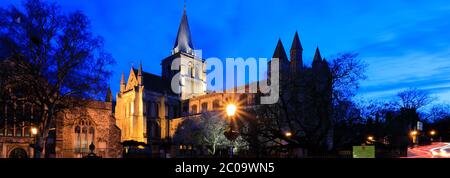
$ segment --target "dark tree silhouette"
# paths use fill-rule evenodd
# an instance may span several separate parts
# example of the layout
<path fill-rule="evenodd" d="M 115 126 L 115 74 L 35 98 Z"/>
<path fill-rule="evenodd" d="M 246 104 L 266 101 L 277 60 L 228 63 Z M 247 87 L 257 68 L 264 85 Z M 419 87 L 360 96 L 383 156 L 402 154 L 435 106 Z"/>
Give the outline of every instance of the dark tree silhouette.
<path fill-rule="evenodd" d="M 102 38 L 91 33 L 89 19 L 79 11 L 68 13 L 63 13 L 57 4 L 45 2 L 38 0 L 28 0 L 23 2 L 23 8 L 12 6 L 0 9 L 0 33 L 2 46 L 8 46 L 8 51 L 1 59 L 1 66 L 3 87 L 7 87 L 10 96 L 20 94 L 23 99 L 33 104 L 40 111 L 40 129 L 38 143 L 43 150 L 50 129 L 54 127 L 57 114 L 67 109 L 84 105 L 87 100 L 99 98 L 105 96 L 108 85 L 107 81 L 111 73 L 108 67 L 115 62 L 111 55 L 103 50 L 103 42 Z"/>
<path fill-rule="evenodd" d="M 358 59 L 358 53 L 354 53 L 348 52 L 349 53 L 344 53 L 333 56 L 330 64 L 330 68 L 332 75 L 333 96 L 333 100 L 336 105 L 340 102 L 346 102 L 351 101 L 352 97 L 356 96 L 356 93 L 359 88 L 360 81 L 366 79 L 367 77 L 365 73 L 367 66 L 367 64 L 363 62 L 359 57 Z"/>
<path fill-rule="evenodd" d="M 401 108 L 409 109 L 413 109 L 416 110 L 421 108 L 433 102 L 434 98 L 429 95 L 429 93 L 423 90 L 420 90 L 416 88 L 411 88 L 404 91 L 398 93 L 397 95 L 400 99 L 400 100 L 399 104 Z"/>

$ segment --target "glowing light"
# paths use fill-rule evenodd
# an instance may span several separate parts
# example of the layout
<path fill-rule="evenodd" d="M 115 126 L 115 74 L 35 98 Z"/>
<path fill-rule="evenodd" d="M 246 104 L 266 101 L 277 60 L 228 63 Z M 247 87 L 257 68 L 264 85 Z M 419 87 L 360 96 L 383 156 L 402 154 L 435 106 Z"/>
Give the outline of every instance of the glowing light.
<path fill-rule="evenodd" d="M 434 136 L 435 134 L 436 136 L 436 131 L 432 130 L 431 132 L 430 130 L 430 135 Z"/>
<path fill-rule="evenodd" d="M 37 135 L 38 131 L 38 129 L 34 127 L 32 127 L 31 130 L 32 135 Z"/>
<path fill-rule="evenodd" d="M 237 109 L 236 105 L 232 104 L 229 104 L 226 109 L 227 115 L 231 117 L 232 116 L 234 116 L 237 110 Z"/>
<path fill-rule="evenodd" d="M 419 133 L 417 131 L 413 131 L 409 134 L 412 136 L 415 136 Z"/>
<path fill-rule="evenodd" d="M 290 132 L 286 132 L 285 135 L 287 137 L 291 137 L 292 135 L 292 133 Z"/>
<path fill-rule="evenodd" d="M 374 137 L 372 136 L 368 136 L 367 140 L 372 141 L 374 141 Z"/>

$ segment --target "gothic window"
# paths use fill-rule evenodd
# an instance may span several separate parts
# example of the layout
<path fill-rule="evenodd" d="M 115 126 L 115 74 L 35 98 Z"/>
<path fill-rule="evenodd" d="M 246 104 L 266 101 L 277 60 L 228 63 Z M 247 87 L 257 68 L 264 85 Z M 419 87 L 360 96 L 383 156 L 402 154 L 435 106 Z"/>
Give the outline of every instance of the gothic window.
<path fill-rule="evenodd" d="M 75 138 L 74 145 L 76 152 L 80 152 L 81 144 L 80 146 L 81 142 L 81 130 L 80 126 L 76 126 L 75 129 Z"/>
<path fill-rule="evenodd" d="M 201 112 L 203 113 L 208 111 L 208 103 L 204 102 L 206 103 L 202 103 L 201 106 Z"/>
<path fill-rule="evenodd" d="M 220 101 L 218 100 L 214 100 L 213 103 L 213 110 L 219 110 L 220 108 Z"/>
<path fill-rule="evenodd" d="M 92 127 L 90 127 L 89 130 L 88 141 L 88 145 L 89 145 L 94 142 L 94 137 L 95 139 L 94 135 L 95 137 L 94 133 L 95 135 L 95 129 Z"/>
<path fill-rule="evenodd" d="M 191 112 L 192 114 L 196 114 L 198 112 L 197 109 L 197 105 L 192 105 L 191 108 Z"/>
<path fill-rule="evenodd" d="M 75 122 L 76 126 L 74 128 L 74 134 L 75 132 L 74 139 L 74 148 L 76 153 L 85 153 L 89 151 L 89 148 L 88 150 L 90 144 L 93 143 L 95 144 L 95 129 L 93 124 L 91 121 L 84 119 L 80 119 L 76 124 Z"/>
<path fill-rule="evenodd" d="M 85 127 L 82 128 L 81 139 L 81 148 L 82 152 L 86 152 L 88 147 L 88 135 L 87 128 Z"/>
<path fill-rule="evenodd" d="M 14 126 L 15 132 L 15 136 L 19 137 L 23 136 L 23 133 L 22 133 L 24 125 L 23 125 L 25 120 L 24 117 L 24 103 L 20 101 L 18 101 L 16 102 L 15 117 L 16 117 L 14 123 L 15 121 L 15 128 Z"/>
<path fill-rule="evenodd" d="M 189 62 L 188 65 L 188 76 L 190 77 L 194 77 L 193 69 L 193 65 L 192 62 Z"/>
<path fill-rule="evenodd" d="M 199 69 L 199 68 L 197 65 L 195 68 L 195 76 L 196 78 L 200 78 Z"/>

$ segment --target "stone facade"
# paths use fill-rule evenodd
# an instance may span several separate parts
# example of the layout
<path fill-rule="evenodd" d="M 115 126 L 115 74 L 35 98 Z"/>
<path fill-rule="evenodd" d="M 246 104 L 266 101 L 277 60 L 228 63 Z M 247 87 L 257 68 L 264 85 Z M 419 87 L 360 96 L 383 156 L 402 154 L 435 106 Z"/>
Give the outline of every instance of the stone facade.
<path fill-rule="evenodd" d="M 92 142 L 95 146 L 95 154 L 104 158 L 117 158 L 121 156 L 122 150 L 120 139 L 121 131 L 115 124 L 115 119 L 112 112 L 112 102 L 105 102 L 91 101 L 87 107 L 79 108 L 68 111 L 62 116 L 59 117 L 56 128 L 56 157 L 61 158 L 81 158 L 89 153 L 89 146 Z"/>
<path fill-rule="evenodd" d="M 51 131 L 47 140 L 47 145 L 51 145 L 47 153 L 47 157 L 65 158 L 81 158 L 89 153 L 88 147 L 92 142 L 96 146 L 95 153 L 99 156 L 106 158 L 117 158 L 121 156 L 122 152 L 122 148 L 120 142 L 120 137 L 121 131 L 115 124 L 115 119 L 112 113 L 112 102 L 90 101 L 87 106 L 66 111 L 58 115 L 56 121 L 56 127 Z M 30 145 L 35 144 L 35 139 L 30 132 L 31 127 L 27 124 L 29 120 L 33 121 L 33 107 L 22 107 L 16 104 L 14 105 L 0 105 L 6 108 L 9 106 L 15 106 L 15 108 L 28 108 L 32 111 L 17 112 L 9 115 L 4 112 L 0 112 L 1 116 L 0 121 L 7 124 L 1 124 L 6 127 L 1 128 L 0 141 L 0 158 L 19 157 L 34 157 L 34 150 Z M 22 117 L 21 121 L 19 123 L 19 117 Z M 7 121 L 14 121 L 9 123 Z"/>

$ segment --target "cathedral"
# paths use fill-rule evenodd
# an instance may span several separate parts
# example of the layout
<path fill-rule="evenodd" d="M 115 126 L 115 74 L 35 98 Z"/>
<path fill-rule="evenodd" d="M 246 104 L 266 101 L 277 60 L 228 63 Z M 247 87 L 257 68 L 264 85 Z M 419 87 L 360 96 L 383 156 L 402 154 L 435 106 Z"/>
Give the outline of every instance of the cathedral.
<path fill-rule="evenodd" d="M 189 26 L 186 9 L 184 9 L 173 49 L 171 51 L 171 55 L 162 60 L 161 64 L 162 70 L 162 76 L 155 75 L 144 71 L 141 64 L 137 69 L 132 67 L 127 78 L 122 74 L 120 85 L 120 90 L 116 97 L 115 115 L 117 126 L 122 130 L 121 141 L 135 141 L 145 143 L 151 145 L 152 153 L 174 154 L 174 147 L 168 148 L 162 145 L 170 145 L 171 139 L 173 137 L 178 126 L 183 120 L 197 118 L 203 113 L 219 113 L 223 112 L 223 106 L 230 100 L 237 101 L 243 106 L 249 108 L 256 106 L 258 102 L 257 94 L 248 93 L 242 94 L 232 92 L 224 93 L 207 92 L 206 79 L 205 61 L 197 56 L 194 51 L 194 45 L 191 32 Z M 280 79 L 287 78 L 292 74 L 298 72 L 302 72 L 304 68 L 302 56 L 303 50 L 298 34 L 296 32 L 290 52 L 290 61 L 280 39 L 278 42 L 273 57 L 280 59 Z M 328 63 L 321 57 L 319 49 L 317 48 L 313 64 L 313 68 L 324 65 L 328 66 Z M 181 85 L 179 94 L 174 93 L 171 88 L 171 82 L 173 77 L 179 77 Z M 171 70 L 172 62 L 176 59 L 180 59 L 180 67 L 175 70 Z M 175 72 L 180 72 L 177 76 Z"/>

